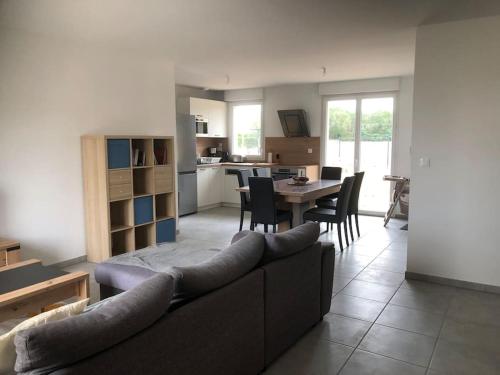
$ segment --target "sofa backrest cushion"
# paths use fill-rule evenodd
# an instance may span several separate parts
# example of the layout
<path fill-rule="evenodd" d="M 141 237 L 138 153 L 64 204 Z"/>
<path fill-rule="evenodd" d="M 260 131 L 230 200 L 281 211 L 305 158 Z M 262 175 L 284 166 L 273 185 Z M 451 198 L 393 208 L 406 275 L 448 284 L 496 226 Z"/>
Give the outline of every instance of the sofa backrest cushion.
<path fill-rule="evenodd" d="M 266 264 L 276 259 L 282 258 L 294 254 L 311 246 L 318 240 L 320 232 L 320 227 L 318 223 L 309 222 L 281 233 L 264 233 L 265 245 L 264 253 L 260 265 Z M 238 242 L 249 234 L 254 232 L 247 230 L 236 233 L 232 238 L 231 243 L 234 244 Z"/>
<path fill-rule="evenodd" d="M 189 297 L 200 295 L 219 288 L 230 283 L 246 274 L 255 268 L 259 263 L 262 257 L 264 249 L 264 238 L 262 234 L 251 232 L 239 241 L 231 245 L 206 261 L 193 266 L 173 267 L 173 273 L 176 278 L 176 296 Z"/>
<path fill-rule="evenodd" d="M 159 273 L 133 288 L 115 297 L 110 301 L 100 307 L 83 314 L 19 332 L 15 338 L 17 357 L 15 367 L 16 372 L 23 372 L 46 373 L 79 361 L 123 341 L 150 326 L 166 312 L 173 294 L 173 278 L 169 275 Z"/>
<path fill-rule="evenodd" d="M 266 264 L 274 260 L 295 254 L 313 245 L 318 239 L 320 232 L 320 228 L 318 223 L 309 222 L 291 229 L 285 232 L 275 234 L 265 233 L 265 249 L 263 258 L 261 264 Z"/>

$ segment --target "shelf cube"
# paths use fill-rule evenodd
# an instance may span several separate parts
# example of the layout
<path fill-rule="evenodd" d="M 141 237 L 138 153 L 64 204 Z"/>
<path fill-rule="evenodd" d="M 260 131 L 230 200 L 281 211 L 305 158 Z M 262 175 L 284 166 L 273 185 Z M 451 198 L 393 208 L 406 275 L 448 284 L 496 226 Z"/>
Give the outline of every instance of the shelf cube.
<path fill-rule="evenodd" d="M 156 233 L 156 239 L 157 243 L 170 242 L 175 242 L 176 238 L 176 222 L 174 218 L 170 219 L 162 220 L 157 222 Z"/>
<path fill-rule="evenodd" d="M 143 197 L 134 198 L 134 225 L 138 225 L 151 222 L 153 221 L 153 196 L 147 196 Z"/>
<path fill-rule="evenodd" d="M 125 168 L 130 168 L 130 141 L 127 139 L 108 139 L 107 141 L 108 169 Z"/>

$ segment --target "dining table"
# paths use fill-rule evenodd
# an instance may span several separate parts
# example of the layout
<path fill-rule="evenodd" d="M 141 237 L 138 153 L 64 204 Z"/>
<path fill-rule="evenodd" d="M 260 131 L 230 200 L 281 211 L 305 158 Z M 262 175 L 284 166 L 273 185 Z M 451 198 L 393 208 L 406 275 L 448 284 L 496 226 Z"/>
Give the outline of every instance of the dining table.
<path fill-rule="evenodd" d="M 342 180 L 330 180 L 322 179 L 314 181 L 309 181 L 304 185 L 295 185 L 293 179 L 284 179 L 280 180 L 274 181 L 274 190 L 276 195 L 278 195 L 280 200 L 291 205 L 293 216 L 293 228 L 303 223 L 303 213 L 310 208 L 315 206 L 315 200 L 334 193 L 339 192 L 342 184 Z M 249 193 L 249 186 L 244 186 L 236 189 L 237 191 L 242 192 Z"/>

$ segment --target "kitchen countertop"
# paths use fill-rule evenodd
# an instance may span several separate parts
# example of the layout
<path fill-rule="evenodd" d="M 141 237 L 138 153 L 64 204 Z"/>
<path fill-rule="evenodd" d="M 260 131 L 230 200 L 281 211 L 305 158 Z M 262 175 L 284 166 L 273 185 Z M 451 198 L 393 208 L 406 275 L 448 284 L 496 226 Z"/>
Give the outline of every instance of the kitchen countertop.
<path fill-rule="evenodd" d="M 200 164 L 197 165 L 198 168 L 208 167 L 221 166 L 229 166 L 248 167 L 270 167 L 278 165 L 277 163 L 255 162 L 246 162 L 240 163 L 226 162 L 222 162 L 222 163 Z"/>

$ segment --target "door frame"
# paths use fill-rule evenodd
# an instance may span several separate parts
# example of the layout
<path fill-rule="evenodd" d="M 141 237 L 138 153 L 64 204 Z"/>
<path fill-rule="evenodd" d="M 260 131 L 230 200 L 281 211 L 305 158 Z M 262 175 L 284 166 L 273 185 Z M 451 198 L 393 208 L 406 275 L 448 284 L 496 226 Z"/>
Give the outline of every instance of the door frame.
<path fill-rule="evenodd" d="M 398 156 L 397 146 L 398 142 L 399 128 L 398 120 L 399 116 L 399 91 L 381 91 L 383 92 L 369 93 L 343 94 L 324 96 L 322 97 L 321 136 L 321 168 L 326 164 L 326 157 L 328 141 L 328 128 L 327 124 L 328 118 L 328 102 L 334 100 L 356 100 L 355 146 L 354 165 L 354 169 L 357 173 L 359 169 L 360 143 L 361 117 L 361 103 L 362 99 L 392 97 L 394 101 L 393 116 L 392 144 L 391 147 L 391 175 L 395 169 Z M 374 216 L 384 216 L 385 212 L 381 212 L 360 210 L 360 214 Z M 391 187 L 391 192 L 394 184 L 390 183 Z"/>

